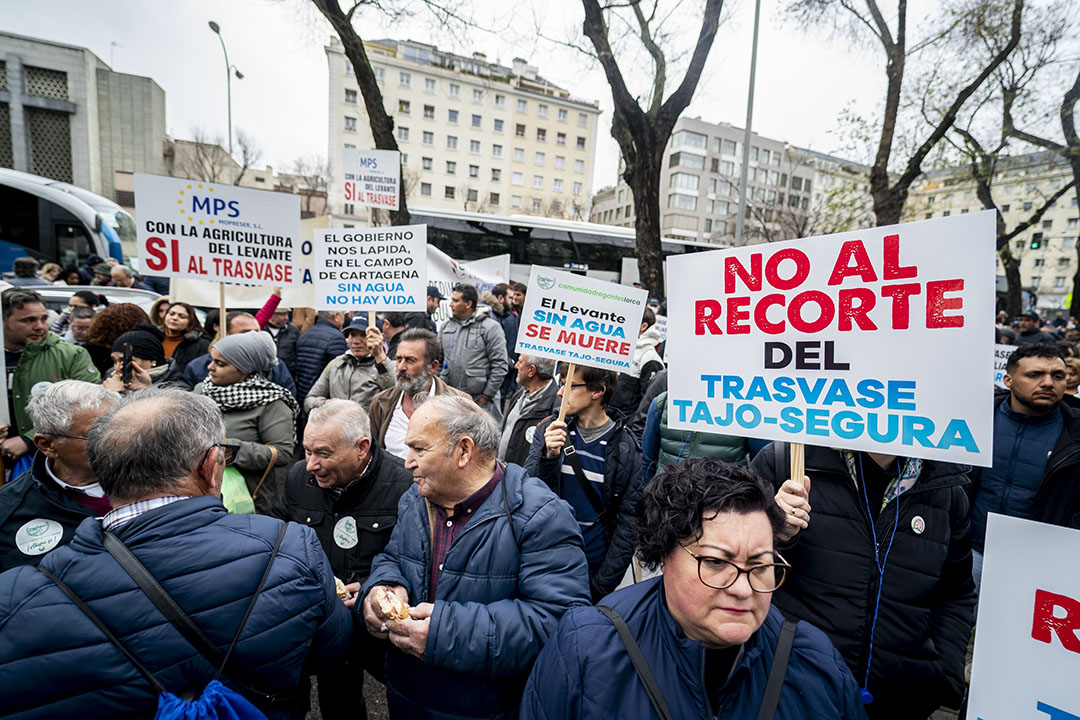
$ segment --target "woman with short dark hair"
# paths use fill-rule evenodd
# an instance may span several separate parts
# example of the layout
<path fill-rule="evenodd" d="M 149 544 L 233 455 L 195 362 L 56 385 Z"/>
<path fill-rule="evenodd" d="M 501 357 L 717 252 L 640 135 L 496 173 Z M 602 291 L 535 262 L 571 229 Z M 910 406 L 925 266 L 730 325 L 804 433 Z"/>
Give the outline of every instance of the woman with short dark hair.
<path fill-rule="evenodd" d="M 764 705 L 767 718 L 843 719 L 864 717 L 857 684 L 825 634 L 806 623 L 789 623 L 771 604 L 771 593 L 783 583 L 789 568 L 773 546 L 786 521 L 768 486 L 747 469 L 705 457 L 667 468 L 646 486 L 637 505 L 639 556 L 646 567 L 660 568 L 662 575 L 610 594 L 599 608 L 576 607 L 567 612 L 536 662 L 521 706 L 521 720 L 568 718 L 652 718 L 661 716 L 646 689 L 645 673 L 651 678 L 671 718 L 719 717 L 725 720 L 754 720 Z M 648 670 L 634 669 L 629 644 L 638 649 Z M 777 692 L 766 693 L 774 669 L 781 683 Z"/>

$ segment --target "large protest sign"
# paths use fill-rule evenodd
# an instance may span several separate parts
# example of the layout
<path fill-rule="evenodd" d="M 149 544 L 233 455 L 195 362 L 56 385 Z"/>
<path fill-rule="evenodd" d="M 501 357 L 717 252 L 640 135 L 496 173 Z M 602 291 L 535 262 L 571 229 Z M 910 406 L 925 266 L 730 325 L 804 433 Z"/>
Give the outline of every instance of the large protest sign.
<path fill-rule="evenodd" d="M 647 291 L 533 265 L 519 328 L 516 353 L 536 356 L 623 372 L 629 372 L 647 298 Z"/>
<path fill-rule="evenodd" d="M 998 387 L 1003 389 L 1006 387 L 1003 380 L 1006 370 L 1008 359 L 1017 348 L 1015 345 L 996 344 L 994 347 L 994 384 Z"/>
<path fill-rule="evenodd" d="M 669 298 L 669 424 L 675 429 L 729 434 L 990 466 L 993 391 L 989 371 L 972 370 L 971 359 L 986 363 L 993 353 L 995 213 L 987 212 L 765 245 L 758 245 L 668 258 L 672 282 Z"/>
<path fill-rule="evenodd" d="M 983 720 L 1074 720 L 1080 716 L 1080 693 L 1076 690 L 1080 675 L 1080 573 L 1075 572 L 1076 558 L 1080 551 L 1080 531 L 990 513 L 988 518 L 967 718 Z"/>
<path fill-rule="evenodd" d="M 401 171 L 400 153 L 396 151 L 376 150 L 362 151 L 351 147 L 343 150 L 342 160 L 344 177 L 343 192 L 343 202 L 381 209 L 397 210 L 399 206 L 400 175 Z"/>
<path fill-rule="evenodd" d="M 337 229 L 319 230 L 313 233 L 315 308 L 319 310 L 424 311 L 427 285 L 426 254 L 426 225 L 414 225 L 355 229 Z"/>
<path fill-rule="evenodd" d="M 142 271 L 150 275 L 286 287 L 298 282 L 297 267 L 300 211 L 299 196 L 237 187 L 229 185 L 142 174 L 135 174 L 138 260 Z"/>
<path fill-rule="evenodd" d="M 480 294 L 493 289 L 498 283 L 510 283 L 510 255 L 506 254 L 467 261 L 456 260 L 432 245 L 428 245 L 427 251 L 428 263 L 428 284 L 437 288 L 445 299 L 440 304 L 432 316 L 438 326 L 449 316 L 449 299 L 454 285 L 461 283 L 473 285 Z"/>

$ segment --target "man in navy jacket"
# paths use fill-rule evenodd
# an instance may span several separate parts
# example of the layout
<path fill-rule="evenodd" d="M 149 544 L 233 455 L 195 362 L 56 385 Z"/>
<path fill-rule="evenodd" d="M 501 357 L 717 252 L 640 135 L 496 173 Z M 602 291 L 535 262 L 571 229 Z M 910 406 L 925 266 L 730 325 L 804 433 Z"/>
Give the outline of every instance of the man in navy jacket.
<path fill-rule="evenodd" d="M 413 413 L 405 440 L 410 450 L 406 462 L 416 485 L 403 495 L 389 545 L 375 560 L 355 607 L 369 631 L 392 642 L 386 665 L 388 702 L 391 717 L 447 720 L 484 717 L 515 718 L 530 666 L 566 609 L 589 601 L 588 575 L 581 537 L 570 509 L 539 480 L 527 476 L 521 467 L 496 462 L 499 434 L 495 421 L 469 399 L 450 395 L 431 398 Z M 375 597 L 389 591 L 411 607 L 409 619 L 395 620 L 382 612 Z"/>
<path fill-rule="evenodd" d="M 276 558 L 269 563 L 284 522 L 262 515 L 228 515 L 218 496 L 226 459 L 225 434 L 220 412 L 211 400 L 179 390 L 147 389 L 123 399 L 94 423 L 88 435 L 87 457 L 115 509 L 100 520 L 88 517 L 79 527 L 71 543 L 48 554 L 40 564 L 73 590 L 121 641 L 127 650 L 172 694 L 199 693 L 218 671 L 169 623 L 104 546 L 104 532 L 110 532 L 133 553 L 217 648 L 227 649 L 269 564 L 266 581 L 221 679 L 228 687 L 239 676 L 245 684 L 295 699 L 291 707 L 260 708 L 271 718 L 301 717 L 307 698 L 294 697 L 302 675 L 337 663 L 349 643 L 353 625 L 348 611 L 336 595 L 334 580 L 316 536 L 310 528 L 289 523 Z M 54 582 L 36 568 L 24 567 L 0 575 L 0 707 L 7 718 L 132 718 L 153 716 L 159 693 Z"/>

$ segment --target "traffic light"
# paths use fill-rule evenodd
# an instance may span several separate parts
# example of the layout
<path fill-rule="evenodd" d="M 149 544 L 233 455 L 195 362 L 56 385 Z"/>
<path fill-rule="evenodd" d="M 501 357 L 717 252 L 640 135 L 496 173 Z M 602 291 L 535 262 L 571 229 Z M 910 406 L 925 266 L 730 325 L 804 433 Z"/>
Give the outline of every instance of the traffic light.
<path fill-rule="evenodd" d="M 1031 239 L 1030 246 L 1031 249 L 1039 249 L 1042 244 L 1041 238 Z"/>

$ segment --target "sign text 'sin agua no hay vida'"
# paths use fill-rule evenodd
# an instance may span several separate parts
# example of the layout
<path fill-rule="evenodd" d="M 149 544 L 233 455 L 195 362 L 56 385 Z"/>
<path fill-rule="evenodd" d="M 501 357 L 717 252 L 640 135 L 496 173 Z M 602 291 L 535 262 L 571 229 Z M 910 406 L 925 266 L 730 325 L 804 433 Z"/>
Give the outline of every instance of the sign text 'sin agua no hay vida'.
<path fill-rule="evenodd" d="M 317 310 L 425 311 L 427 266 L 426 225 L 413 225 L 355 229 L 317 230 L 314 235 L 314 283 Z"/>
<path fill-rule="evenodd" d="M 644 290 L 541 267 L 533 265 L 515 349 L 519 353 L 629 373 L 647 296 Z"/>
<path fill-rule="evenodd" d="M 992 357 L 995 273 L 993 212 L 984 212 L 821 237 L 669 258 L 669 277 L 673 278 L 669 301 L 669 423 L 674 429 L 722 433 L 988 466 L 991 462 L 992 392 L 989 363 Z"/>
<path fill-rule="evenodd" d="M 141 271 L 150 275 L 275 286 L 289 286 L 298 282 L 297 263 L 299 252 L 299 196 L 237 187 L 229 185 L 142 174 L 135 174 L 138 255 Z"/>

